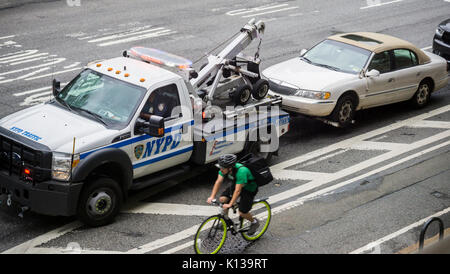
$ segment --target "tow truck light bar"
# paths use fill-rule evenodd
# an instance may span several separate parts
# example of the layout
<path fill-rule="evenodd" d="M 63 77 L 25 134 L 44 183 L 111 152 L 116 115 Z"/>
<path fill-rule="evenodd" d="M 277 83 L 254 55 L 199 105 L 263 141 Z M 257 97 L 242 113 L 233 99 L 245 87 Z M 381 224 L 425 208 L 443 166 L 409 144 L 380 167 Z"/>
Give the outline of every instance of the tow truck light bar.
<path fill-rule="evenodd" d="M 170 67 L 174 67 L 182 70 L 187 69 L 191 69 L 192 61 L 182 57 L 169 53 L 156 49 L 151 48 L 139 47 L 132 47 L 128 52 L 134 57 L 140 59 L 144 61 L 149 62 L 156 64 Z"/>

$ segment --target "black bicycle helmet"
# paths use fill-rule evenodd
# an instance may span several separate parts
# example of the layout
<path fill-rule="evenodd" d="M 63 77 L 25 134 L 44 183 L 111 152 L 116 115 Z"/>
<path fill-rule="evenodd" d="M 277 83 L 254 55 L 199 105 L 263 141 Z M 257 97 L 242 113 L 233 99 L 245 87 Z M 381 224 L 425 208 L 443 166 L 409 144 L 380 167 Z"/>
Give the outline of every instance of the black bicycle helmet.
<path fill-rule="evenodd" d="M 234 165 L 237 161 L 237 156 L 233 154 L 227 154 L 220 156 L 217 165 L 216 163 L 216 167 L 221 168 L 226 168 L 233 167 Z"/>

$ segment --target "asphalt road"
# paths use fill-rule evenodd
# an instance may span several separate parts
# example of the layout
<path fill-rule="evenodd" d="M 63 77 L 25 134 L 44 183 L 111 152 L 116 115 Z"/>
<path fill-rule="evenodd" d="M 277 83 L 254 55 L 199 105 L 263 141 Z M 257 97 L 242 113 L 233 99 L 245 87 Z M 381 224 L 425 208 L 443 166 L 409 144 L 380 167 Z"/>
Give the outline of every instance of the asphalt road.
<path fill-rule="evenodd" d="M 272 159 L 277 173 L 274 183 L 261 189 L 259 195 L 271 197 L 275 214 L 267 234 L 259 241 L 250 245 L 237 238 L 229 239 L 224 253 L 348 253 L 352 252 L 397 253 L 417 242 L 422 220 L 437 213 L 450 228 L 450 214 L 446 210 L 450 205 L 449 136 L 446 122 L 450 122 L 450 85 L 433 94 L 431 104 L 422 110 L 414 110 L 404 103 L 364 111 L 358 114 L 355 126 L 350 130 L 339 130 L 312 119 L 298 117 L 291 119 L 291 131 L 281 139 L 279 156 Z M 267 26 L 261 49 L 262 69 L 298 55 L 302 48 L 309 48 L 331 34 L 352 31 L 373 31 L 397 36 L 429 51 L 436 26 L 450 15 L 450 3 L 444 0 L 360 1 L 271 1 L 105 1 L 82 0 L 78 1 L 0 1 L 0 118 L 49 98 L 51 81 L 55 76 L 65 84 L 90 61 L 120 56 L 122 51 L 136 45 L 159 48 L 195 61 L 234 34 L 251 18 L 263 19 Z M 192 253 L 190 229 L 198 225 L 211 210 L 204 207 L 215 175 L 213 170 L 204 176 L 180 183 L 172 181 L 132 195 L 132 200 L 111 226 L 93 229 L 79 225 L 74 218 L 48 217 L 29 213 L 19 220 L 14 209 L 0 205 L 0 251 L 41 253 L 66 251 L 75 245 L 87 252 L 178 253 Z M 319 185 L 313 178 L 283 176 L 285 169 L 289 170 L 330 173 Z M 367 140 L 383 142 L 377 150 L 367 148 Z M 434 127 L 422 121 L 445 122 Z M 247 50 L 251 55 L 257 43 Z M 399 144 L 391 148 L 385 143 Z M 197 68 L 204 63 L 200 61 L 195 64 Z M 179 205 L 174 209 L 168 205 Z"/>

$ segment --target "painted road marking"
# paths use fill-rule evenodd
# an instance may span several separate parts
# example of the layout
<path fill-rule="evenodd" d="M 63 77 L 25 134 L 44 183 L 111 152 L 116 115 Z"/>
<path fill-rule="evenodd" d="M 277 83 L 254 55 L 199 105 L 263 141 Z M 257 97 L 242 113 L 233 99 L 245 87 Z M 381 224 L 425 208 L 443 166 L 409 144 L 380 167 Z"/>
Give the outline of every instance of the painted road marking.
<path fill-rule="evenodd" d="M 226 15 L 231 16 L 241 16 L 242 18 L 246 18 L 260 16 L 262 15 L 275 13 L 292 10 L 300 8 L 297 6 L 289 6 L 289 4 L 283 3 L 285 4 L 273 3 L 273 4 L 265 5 L 253 8 L 246 8 L 229 11 L 225 13 Z"/>
<path fill-rule="evenodd" d="M 100 47 L 102 47 L 124 43 L 132 42 L 152 38 L 170 35 L 178 33 L 176 31 L 172 30 L 165 27 L 155 27 L 151 25 L 141 26 L 135 27 L 121 31 L 108 32 L 104 32 L 111 29 L 97 30 L 101 33 L 93 34 L 88 34 L 81 32 L 65 35 L 69 37 L 75 38 L 81 41 L 85 40 L 89 43 L 95 44 Z M 140 24 L 139 22 L 134 22 L 133 26 Z"/>
<path fill-rule="evenodd" d="M 382 2 L 379 0 L 367 0 L 367 2 L 368 6 L 362 7 L 359 9 L 366 9 L 371 8 L 378 7 L 395 3 L 404 1 L 402 0 L 397 0 L 386 2 Z"/>
<path fill-rule="evenodd" d="M 436 217 L 438 217 L 447 213 L 450 212 L 450 207 L 449 207 L 437 213 L 427 217 L 421 220 L 401 229 L 380 239 L 379 239 L 364 246 L 349 253 L 352 254 L 358 254 L 363 253 L 367 251 L 373 250 L 374 248 L 378 247 L 383 243 L 395 238 L 405 233 L 414 228 L 424 224 L 426 222 L 431 218 Z"/>

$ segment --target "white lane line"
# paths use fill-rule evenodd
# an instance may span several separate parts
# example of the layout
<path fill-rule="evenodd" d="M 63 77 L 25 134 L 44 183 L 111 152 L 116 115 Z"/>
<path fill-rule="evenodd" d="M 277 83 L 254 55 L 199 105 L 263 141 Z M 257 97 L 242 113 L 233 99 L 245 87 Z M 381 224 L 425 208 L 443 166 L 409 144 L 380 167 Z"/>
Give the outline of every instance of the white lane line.
<path fill-rule="evenodd" d="M 409 144 L 400 143 L 382 142 L 371 141 L 373 140 L 369 141 L 363 141 L 355 144 L 350 147 L 351 149 L 364 150 L 391 150 L 391 151 L 399 149 L 408 149 Z"/>
<path fill-rule="evenodd" d="M 283 170 L 277 170 L 272 172 L 272 174 L 276 179 L 281 180 L 291 180 L 295 178 L 294 180 L 309 180 L 307 181 L 314 180 L 319 178 L 323 180 L 324 180 L 330 176 L 331 174 L 330 173 L 318 172 L 302 171 L 286 169 L 281 169 Z"/>
<path fill-rule="evenodd" d="M 62 236 L 69 232 L 70 232 L 82 226 L 82 223 L 75 221 L 64 226 L 51 231 L 31 240 L 28 241 L 17 246 L 2 252 L 2 254 L 23 254 L 28 252 L 34 248 L 45 243 Z"/>
<path fill-rule="evenodd" d="M 9 63 L 27 59 L 34 58 L 39 56 L 48 55 L 48 53 L 41 53 L 37 54 L 31 54 L 33 55 L 27 54 L 23 54 L 23 56 L 17 56 L 13 57 L 3 58 L 5 60 L 0 61 L 0 63 Z"/>
<path fill-rule="evenodd" d="M 47 86 L 49 87 L 44 87 L 31 90 L 15 93 L 12 95 L 17 97 L 26 95 L 39 92 L 41 91 L 45 91 L 46 90 L 50 92 L 52 88 L 52 86 Z M 61 83 L 61 87 L 63 87 L 68 83 Z"/>
<path fill-rule="evenodd" d="M 72 64 L 67 66 L 64 66 L 64 69 L 67 69 L 72 68 L 81 64 L 80 62 L 76 62 Z"/>
<path fill-rule="evenodd" d="M 364 246 L 349 253 L 352 254 L 358 254 L 371 250 L 376 247 L 381 245 L 381 244 L 397 237 L 407 232 L 412 229 L 421 225 L 428 221 L 429 219 L 434 217 L 438 217 L 447 213 L 450 212 L 450 207 L 449 207 L 437 213 L 427 217 L 421 220 L 401 229 L 380 239 L 379 239 Z"/>
<path fill-rule="evenodd" d="M 117 39 L 126 37 L 131 36 L 140 35 L 145 33 L 158 31 L 164 29 L 163 27 L 159 27 L 157 28 L 139 31 L 132 32 L 122 33 L 117 34 L 99 38 L 87 41 L 89 42 L 87 43 L 91 43 L 104 42 L 102 41 Z"/>
<path fill-rule="evenodd" d="M 275 10 L 268 11 L 260 13 L 245 15 L 246 16 L 242 16 L 242 18 L 246 18 L 258 16 L 267 14 L 279 12 L 284 11 L 291 10 L 299 8 L 298 6 L 294 6 L 296 7 L 291 7 Z"/>
<path fill-rule="evenodd" d="M 409 127 L 418 128 L 439 128 L 450 129 L 450 122 L 442 121 L 423 120 L 423 121 L 418 122 L 409 126 Z"/>
<path fill-rule="evenodd" d="M 432 47 L 433 46 L 429 46 L 427 47 L 421 48 L 421 50 L 425 51 L 431 49 Z"/>
<path fill-rule="evenodd" d="M 36 58 L 28 59 L 22 61 L 11 63 L 8 65 L 12 66 L 25 63 L 34 62 L 39 60 L 48 59 L 51 57 L 56 57 L 56 55 L 48 55 L 50 56 L 45 56 Z"/>
<path fill-rule="evenodd" d="M 32 76 L 42 72 L 45 71 L 49 70 L 51 68 L 49 67 L 46 67 L 39 69 L 30 73 L 17 77 L 15 80 L 28 78 Z"/>
<path fill-rule="evenodd" d="M 169 215 L 192 216 L 209 216 L 213 215 L 217 213 L 217 208 L 209 206 L 193 205 L 182 204 L 162 203 L 143 203 L 140 205 L 133 205 L 130 209 L 121 211 L 124 213 L 133 213 L 156 214 Z"/>
<path fill-rule="evenodd" d="M 14 35 L 8 35 L 10 36 L 6 36 L 0 37 L 0 40 L 5 39 L 13 38 L 16 36 Z"/>
<path fill-rule="evenodd" d="M 66 60 L 66 58 L 56 58 L 51 62 L 45 63 L 40 65 L 28 67 L 16 70 L 0 73 L 0 76 L 12 74 L 25 71 L 34 69 L 43 67 L 48 66 L 54 65 L 62 62 Z"/>
<path fill-rule="evenodd" d="M 98 44 L 100 47 L 113 45 L 123 43 L 132 42 L 136 41 L 150 38 L 157 37 L 174 34 L 178 32 L 177 31 L 173 31 L 169 29 L 165 29 L 160 31 L 159 31 L 141 35 L 113 41 Z"/>
<path fill-rule="evenodd" d="M 3 62 L 3 61 L 12 59 L 24 56 L 27 56 L 35 54 L 39 51 L 37 50 L 28 50 L 24 51 L 20 51 L 10 54 L 3 55 L 2 57 L 1 59 L 0 57 L 0 61 Z M 7 56 L 5 57 L 3 57 L 3 56 Z"/>
<path fill-rule="evenodd" d="M 233 16 L 245 14 L 249 13 L 262 11 L 265 10 L 277 8 L 284 7 L 288 6 L 290 4 L 278 4 L 278 6 L 275 2 L 275 4 L 262 6 L 254 8 L 246 9 L 247 8 L 235 10 L 227 12 L 226 15 Z"/>
<path fill-rule="evenodd" d="M 366 9 L 371 8 L 378 7 L 391 4 L 399 2 L 401 2 L 404 0 L 396 0 L 388 2 L 384 2 L 372 0 L 373 1 L 369 0 L 368 1 L 369 3 L 369 1 L 374 3 L 375 4 L 370 4 L 367 6 L 359 8 L 362 9 Z"/>
<path fill-rule="evenodd" d="M 48 77 L 53 75 L 57 75 L 73 71 L 82 69 L 82 67 L 78 67 L 74 68 L 61 71 L 59 71 L 43 75 L 33 77 L 25 79 L 27 81 L 33 80 L 41 78 Z"/>

